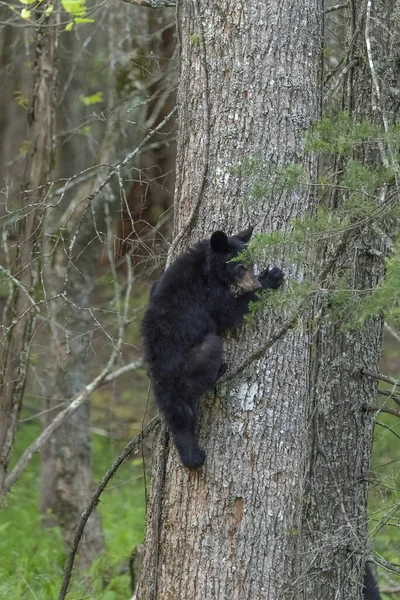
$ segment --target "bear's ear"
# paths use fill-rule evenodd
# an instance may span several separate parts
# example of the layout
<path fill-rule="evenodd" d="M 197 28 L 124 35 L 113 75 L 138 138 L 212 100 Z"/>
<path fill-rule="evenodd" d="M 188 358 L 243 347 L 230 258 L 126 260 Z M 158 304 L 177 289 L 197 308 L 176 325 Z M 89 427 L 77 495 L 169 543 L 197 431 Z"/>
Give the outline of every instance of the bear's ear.
<path fill-rule="evenodd" d="M 210 245 L 213 251 L 220 253 L 225 253 L 229 251 L 229 246 L 228 239 L 225 233 L 221 231 L 217 231 L 212 234 L 210 241 Z"/>
<path fill-rule="evenodd" d="M 235 237 L 236 237 L 243 242 L 246 243 L 248 242 L 252 234 L 254 227 L 252 226 L 247 229 L 236 234 Z"/>

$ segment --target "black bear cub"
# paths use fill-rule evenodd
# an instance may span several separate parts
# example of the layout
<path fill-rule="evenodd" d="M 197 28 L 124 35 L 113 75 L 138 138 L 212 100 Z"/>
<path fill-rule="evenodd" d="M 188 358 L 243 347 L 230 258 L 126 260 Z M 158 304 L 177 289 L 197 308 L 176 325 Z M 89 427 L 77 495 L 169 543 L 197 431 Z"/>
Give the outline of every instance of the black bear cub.
<path fill-rule="evenodd" d="M 277 289 L 283 281 L 283 272 L 278 268 L 266 269 L 257 278 L 252 265 L 245 267 L 240 262 L 232 261 L 245 247 L 250 238 L 253 227 L 229 238 L 223 231 L 215 231 L 210 238 L 202 241 L 180 257 L 167 269 L 153 286 L 148 307 L 142 323 L 145 357 L 153 383 L 156 401 L 165 419 L 183 464 L 186 468 L 199 468 L 205 463 L 206 453 L 199 447 L 196 435 L 196 416 L 198 399 L 213 387 L 226 370 L 222 357 L 222 343 L 221 334 L 240 325 L 251 301 L 256 299 L 255 292 L 258 288 Z M 235 293 L 238 287 L 243 293 Z"/>

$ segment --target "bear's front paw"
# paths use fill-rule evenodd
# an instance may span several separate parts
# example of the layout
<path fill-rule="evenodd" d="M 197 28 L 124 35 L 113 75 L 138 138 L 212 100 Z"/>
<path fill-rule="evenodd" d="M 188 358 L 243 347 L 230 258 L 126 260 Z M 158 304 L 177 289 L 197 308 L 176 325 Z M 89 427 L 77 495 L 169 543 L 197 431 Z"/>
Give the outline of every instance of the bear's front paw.
<path fill-rule="evenodd" d="M 282 283 L 284 279 L 284 274 L 282 270 L 277 267 L 271 268 L 270 270 L 268 266 L 259 276 L 258 278 L 261 284 L 263 289 L 277 289 Z"/>

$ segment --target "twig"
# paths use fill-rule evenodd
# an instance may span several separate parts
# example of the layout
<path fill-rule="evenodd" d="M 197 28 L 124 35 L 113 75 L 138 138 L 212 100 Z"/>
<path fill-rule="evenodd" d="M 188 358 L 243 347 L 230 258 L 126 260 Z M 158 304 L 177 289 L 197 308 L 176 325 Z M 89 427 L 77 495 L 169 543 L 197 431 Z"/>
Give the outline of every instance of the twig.
<path fill-rule="evenodd" d="M 121 161 L 113 166 L 111 171 L 108 176 L 104 178 L 102 182 L 98 185 L 96 189 L 91 192 L 86 199 L 86 206 L 83 212 L 85 215 L 85 212 L 94 199 L 113 178 L 119 169 L 124 168 L 129 162 L 133 160 L 154 134 L 159 132 L 163 128 L 166 123 L 168 123 L 175 113 L 177 109 L 175 106 L 170 112 L 158 125 L 147 134 L 140 144 Z M 71 240 L 68 251 L 71 256 L 71 254 L 77 239 L 79 231 L 79 226 L 75 232 Z M 82 218 L 80 223 L 82 223 Z"/>
<path fill-rule="evenodd" d="M 25 293 L 29 300 L 32 306 L 38 311 L 40 310 L 37 308 L 35 300 L 33 299 L 25 285 L 21 282 L 15 277 L 6 269 L 1 265 L 0 266 L 0 272 L 3 274 L 20 289 Z"/>
<path fill-rule="evenodd" d="M 384 325 L 384 327 L 392 336 L 396 341 L 400 343 L 400 336 L 385 320 Z"/>
<path fill-rule="evenodd" d="M 346 2 L 347 3 L 338 4 L 333 6 L 329 8 L 324 11 L 325 13 L 326 14 L 339 10 L 346 8 L 350 5 Z"/>
<path fill-rule="evenodd" d="M 158 9 L 159 8 L 173 7 L 176 6 L 176 2 L 173 0 L 119 0 L 121 1 L 130 4 Z"/>
<path fill-rule="evenodd" d="M 400 593 L 400 586 L 396 587 L 381 587 L 379 588 L 381 593 L 388 595 L 396 595 Z"/>
<path fill-rule="evenodd" d="M 147 436 L 155 430 L 160 425 L 160 418 L 156 415 L 134 439 L 128 443 L 105 474 L 97 486 L 86 508 L 82 514 L 75 530 L 66 564 L 64 570 L 64 574 L 59 594 L 59 600 L 64 600 L 66 596 L 71 578 L 75 558 L 81 538 L 90 515 L 97 505 L 101 495 L 108 483 L 120 467 L 130 455 L 138 450 L 139 446 Z"/>
<path fill-rule="evenodd" d="M 392 393 L 392 392 L 388 390 L 384 390 L 378 389 L 378 394 L 392 399 L 400 406 L 400 395 Z"/>
<path fill-rule="evenodd" d="M 394 428 L 389 426 L 381 422 L 377 421 L 376 422 L 375 424 L 390 431 L 394 435 L 400 440 L 400 435 L 392 429 Z"/>
<path fill-rule="evenodd" d="M 388 413 L 400 418 L 400 411 L 395 410 L 397 409 L 392 409 L 388 407 L 376 406 L 365 406 L 364 409 L 365 410 L 369 412 Z"/>
<path fill-rule="evenodd" d="M 380 373 L 374 373 L 366 369 L 362 369 L 362 373 L 367 376 L 378 381 L 383 381 L 390 384 L 394 386 L 400 386 L 400 380 L 398 380 Z M 396 403 L 400 405 L 400 395 L 394 393 L 388 390 L 383 390 L 379 389 L 378 392 L 381 395 L 388 396 L 386 397 L 393 398 L 396 402 Z"/>

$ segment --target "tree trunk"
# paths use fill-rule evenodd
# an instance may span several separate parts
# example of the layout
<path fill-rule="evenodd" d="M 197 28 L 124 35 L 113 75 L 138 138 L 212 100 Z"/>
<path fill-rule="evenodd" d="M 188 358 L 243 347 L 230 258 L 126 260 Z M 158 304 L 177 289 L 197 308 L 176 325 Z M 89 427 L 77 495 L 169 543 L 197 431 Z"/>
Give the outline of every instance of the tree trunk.
<path fill-rule="evenodd" d="M 3 348 L 2 362 L 3 368 L 0 398 L 0 497 L 1 495 L 9 458 L 13 442 L 27 376 L 33 321 L 35 310 L 32 294 L 37 283 L 38 261 L 41 256 L 41 226 L 49 176 L 52 167 L 55 99 L 57 77 L 56 54 L 58 39 L 58 30 L 54 14 L 44 18 L 41 14 L 35 43 L 36 57 L 33 69 L 33 83 L 31 105 L 28 112 L 30 149 L 25 171 L 24 190 L 21 195 L 21 211 L 16 258 L 12 268 L 14 289 L 10 310 L 10 319 L 2 342 Z"/>
<path fill-rule="evenodd" d="M 66 295 L 49 304 L 52 331 L 50 352 L 56 358 L 48 368 L 46 412 L 43 425 L 47 425 L 53 418 L 55 407 L 65 399 L 73 398 L 89 381 L 92 367 L 91 355 L 93 339 L 93 330 L 99 327 L 99 321 L 95 319 L 91 310 L 94 302 L 93 295 L 107 228 L 105 205 L 113 202 L 113 195 L 109 186 L 92 201 L 91 210 L 86 210 L 87 200 L 109 173 L 108 168 L 96 170 L 92 178 L 80 187 L 76 195 L 70 198 L 70 207 L 63 203 L 62 210 L 50 212 L 48 220 L 49 233 L 54 237 L 59 236 L 59 244 L 52 252 L 53 262 L 46 271 L 46 292 L 51 296 L 64 291 Z M 40 511 L 47 516 L 45 523 L 51 525 L 56 522 L 61 528 L 65 544 L 69 545 L 81 513 L 87 506 L 93 486 L 92 461 L 90 435 L 90 403 L 85 403 L 66 420 L 43 449 L 41 467 Z M 120 111 L 116 110 L 117 100 L 116 83 L 120 57 L 124 56 L 121 45 L 125 40 L 120 33 L 124 13 L 109 11 L 108 18 L 109 69 L 108 73 L 107 104 L 108 112 L 115 111 L 106 124 L 102 143 L 96 162 L 101 165 L 112 164 L 115 158 L 117 145 L 120 135 L 119 119 Z M 80 568 L 88 567 L 104 548 L 104 540 L 99 513 L 94 510 L 89 520 L 80 547 L 78 562 Z M 59 235 L 60 219 L 66 221 L 62 236 L 68 236 L 67 248 L 76 235 L 73 252 L 69 253 Z M 70 209 L 69 219 L 62 215 L 67 214 Z M 62 156 L 68 156 L 65 148 Z M 89 165 L 83 163 L 82 170 Z M 61 170 L 69 167 L 61 165 Z"/>
<path fill-rule="evenodd" d="M 366 329 L 352 335 L 342 333 L 338 325 L 315 324 L 324 313 L 318 301 L 296 327 L 282 336 L 260 356 L 258 352 L 291 315 L 262 316 L 226 344 L 229 379 L 201 403 L 200 445 L 207 451 L 207 461 L 201 473 L 187 471 L 180 465 L 173 446 L 162 435 L 155 449 L 147 519 L 146 542 L 137 600 L 184 598 L 199 599 L 260 599 L 332 600 L 338 598 L 361 598 L 366 542 L 366 490 L 374 417 L 363 409 L 375 398 L 375 385 L 361 376 L 362 367 L 376 371 L 380 352 L 381 320 L 371 320 Z M 302 164 L 314 179 L 317 169 L 316 158 L 306 159 L 303 154 L 305 132 L 320 116 L 321 98 L 322 2 L 305 3 L 295 0 L 254 4 L 228 0 L 216 7 L 208 0 L 196 0 L 179 4 L 178 29 L 181 33 L 181 68 L 178 104 L 180 112 L 175 205 L 175 250 L 182 251 L 193 241 L 209 235 L 215 229 L 237 230 L 253 223 L 258 231 L 278 230 L 316 206 L 312 193 L 277 189 L 259 201 L 248 197 L 248 183 L 233 170 L 248 156 L 273 165 Z M 351 268 L 356 289 L 369 289 L 376 284 L 379 274 L 366 247 L 350 242 L 338 257 L 336 268 Z M 287 277 L 302 279 L 301 269 L 285 264 L 285 251 L 276 259 L 286 267 Z M 246 361 L 246 368 L 237 370 Z"/>

